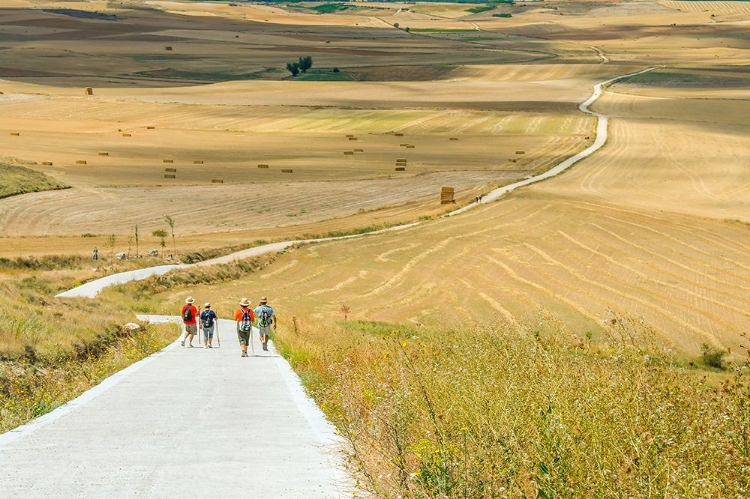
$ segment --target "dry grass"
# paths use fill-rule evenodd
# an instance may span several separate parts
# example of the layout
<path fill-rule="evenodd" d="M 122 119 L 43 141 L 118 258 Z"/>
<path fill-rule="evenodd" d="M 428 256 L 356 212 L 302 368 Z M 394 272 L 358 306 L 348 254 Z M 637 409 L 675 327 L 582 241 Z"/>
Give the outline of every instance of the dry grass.
<path fill-rule="evenodd" d="M 571 337 L 555 319 L 543 314 L 525 327 L 500 321 L 477 327 L 467 325 L 457 330 L 407 330 L 384 323 L 353 322 L 339 323 L 299 320 L 280 339 L 284 350 L 322 408 L 352 445 L 351 465 L 378 497 L 440 498 L 559 497 L 744 497 L 750 492 L 750 436 L 747 426 L 750 389 L 745 368 L 712 384 L 704 374 L 675 366 L 669 356 L 653 348 L 649 333 L 633 320 L 613 316 L 612 345 L 602 348 Z"/>

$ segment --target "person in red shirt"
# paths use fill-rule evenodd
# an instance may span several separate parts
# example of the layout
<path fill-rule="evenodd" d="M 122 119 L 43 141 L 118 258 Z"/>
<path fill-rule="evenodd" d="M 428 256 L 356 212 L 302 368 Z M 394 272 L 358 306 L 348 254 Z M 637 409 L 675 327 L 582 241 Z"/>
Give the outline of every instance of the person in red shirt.
<path fill-rule="evenodd" d="M 247 298 L 243 298 L 240 302 L 240 309 L 235 311 L 234 318 L 237 324 L 237 333 L 242 352 L 241 357 L 248 357 L 247 350 L 248 344 L 251 344 L 253 323 L 255 320 L 255 316 L 253 311 L 250 307 L 250 302 Z"/>
<path fill-rule="evenodd" d="M 197 333 L 197 317 L 198 313 L 197 309 L 193 306 L 194 298 L 190 295 L 185 301 L 186 304 L 181 308 L 181 315 L 185 329 L 185 333 L 180 345 L 185 347 L 185 341 L 188 341 L 188 346 L 192 348 L 193 347 L 192 343 L 193 339 Z"/>

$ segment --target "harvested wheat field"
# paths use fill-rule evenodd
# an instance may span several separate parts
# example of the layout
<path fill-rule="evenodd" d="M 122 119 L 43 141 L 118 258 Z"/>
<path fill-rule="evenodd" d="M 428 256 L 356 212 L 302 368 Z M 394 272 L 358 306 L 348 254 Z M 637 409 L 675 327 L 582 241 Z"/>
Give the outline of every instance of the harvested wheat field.
<path fill-rule="evenodd" d="M 167 214 L 174 218 L 177 241 L 184 251 L 420 220 L 424 223 L 411 229 L 295 249 L 246 282 L 199 290 L 229 308 L 247 288 L 265 290 L 284 318 L 309 315 L 336 320 L 344 303 L 356 318 L 423 324 L 481 322 L 498 315 L 519 322 L 545 309 L 558 316 L 573 333 L 600 335 L 609 309 L 643 318 L 663 343 L 680 352 L 696 353 L 702 343 L 739 350 L 739 334 L 749 328 L 750 177 L 747 170 L 750 131 L 748 5 L 741 2 L 543 2 L 470 12 L 465 5 L 369 3 L 321 14 L 302 4 L 295 7 L 194 2 L 149 2 L 149 10 L 102 2 L 53 3 L 17 1 L 4 9 L 0 35 L 5 51 L 0 77 L 0 161 L 31 168 L 73 188 L 0 199 L 1 256 L 76 252 L 83 255 L 114 233 L 122 251 L 136 223 L 152 246 Z M 596 118 L 577 110 L 598 82 L 648 68 L 654 71 L 608 85 L 592 110 L 610 116 L 608 144 L 564 174 L 453 218 L 439 218 L 449 207 L 439 205 L 441 187 L 455 187 L 456 208 L 497 187 L 544 171 L 593 144 Z M 310 72 L 293 78 L 284 66 L 306 54 L 315 60 Z"/>

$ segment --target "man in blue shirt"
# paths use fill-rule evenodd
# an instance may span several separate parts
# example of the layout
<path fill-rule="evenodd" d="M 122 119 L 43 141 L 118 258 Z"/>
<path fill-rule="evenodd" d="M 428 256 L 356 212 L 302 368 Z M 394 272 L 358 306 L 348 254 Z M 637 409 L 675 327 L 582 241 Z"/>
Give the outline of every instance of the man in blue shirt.
<path fill-rule="evenodd" d="M 200 324 L 203 331 L 204 348 L 212 348 L 212 341 L 214 333 L 214 329 L 218 327 L 217 320 L 218 318 L 216 314 L 211 308 L 211 303 L 204 303 L 204 309 L 200 314 Z"/>

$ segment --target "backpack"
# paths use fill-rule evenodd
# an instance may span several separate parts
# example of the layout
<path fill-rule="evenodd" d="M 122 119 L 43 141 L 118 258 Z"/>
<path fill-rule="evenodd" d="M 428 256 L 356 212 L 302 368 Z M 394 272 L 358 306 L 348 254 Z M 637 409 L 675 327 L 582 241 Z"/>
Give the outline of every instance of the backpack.
<path fill-rule="evenodd" d="M 193 319 L 193 314 L 192 307 L 188 306 L 187 306 L 183 309 L 182 316 L 183 322 L 191 322 Z"/>
<path fill-rule="evenodd" d="M 241 311 L 243 312 L 239 327 L 241 331 L 245 332 L 252 331 L 252 322 L 250 313 L 249 309 Z"/>
<path fill-rule="evenodd" d="M 212 313 L 212 310 L 207 310 L 203 312 L 202 317 L 203 327 L 206 328 L 210 328 L 214 325 L 213 324 L 214 317 Z"/>
<path fill-rule="evenodd" d="M 262 306 L 258 315 L 258 327 L 268 327 L 272 324 L 271 313 L 270 309 L 268 307 Z"/>

